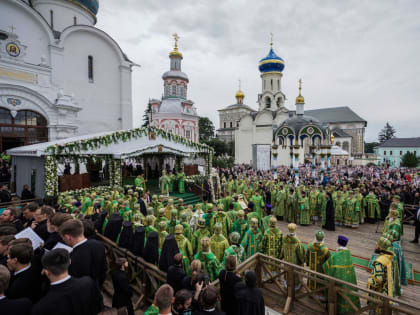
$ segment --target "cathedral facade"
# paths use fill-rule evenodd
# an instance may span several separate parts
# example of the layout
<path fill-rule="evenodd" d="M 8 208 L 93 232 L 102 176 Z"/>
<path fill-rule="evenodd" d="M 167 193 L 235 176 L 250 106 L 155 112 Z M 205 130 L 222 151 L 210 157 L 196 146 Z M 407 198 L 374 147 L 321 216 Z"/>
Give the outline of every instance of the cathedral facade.
<path fill-rule="evenodd" d="M 254 164 L 257 157 L 267 160 L 266 164 L 272 165 L 272 145 L 277 146 L 279 138 L 278 130 L 286 122 L 293 118 L 302 118 L 304 113 L 305 122 L 322 126 L 324 135 L 322 139 L 326 141 L 331 145 L 337 145 L 353 157 L 361 157 L 364 153 L 364 138 L 367 122 L 346 106 L 303 111 L 304 98 L 301 94 L 296 98 L 296 107 L 302 105 L 300 115 L 294 110 L 289 110 L 285 105 L 286 97 L 282 90 L 282 80 L 285 61 L 275 53 L 271 43 L 268 55 L 259 61 L 259 68 L 261 80 L 261 92 L 258 96 L 258 111 L 243 103 L 244 95 L 242 91 L 238 91 L 237 103 L 219 110 L 219 128 L 217 132 L 218 137 L 226 142 L 234 143 L 235 149 L 235 163 Z M 312 157 L 309 147 L 314 143 L 302 139 L 302 145 L 305 146 L 300 157 L 299 164 Z M 289 165 L 288 157 L 281 159 L 280 156 L 277 165 Z M 327 137 L 324 131 L 330 132 Z M 301 135 L 295 135 L 296 140 Z"/>
<path fill-rule="evenodd" d="M 149 101 L 150 111 L 149 117 L 150 125 L 159 128 L 164 129 L 173 133 L 187 138 L 198 143 L 199 137 L 199 126 L 198 128 L 199 117 L 193 102 L 187 98 L 188 87 L 189 79 L 186 73 L 181 70 L 181 62 L 183 58 L 182 54 L 178 49 L 178 35 L 174 33 L 175 43 L 174 49 L 169 53 L 170 65 L 170 70 L 166 72 L 162 75 L 163 83 L 163 95 L 161 99 L 152 99 Z"/>
<path fill-rule="evenodd" d="M 0 6 L 0 152 L 13 147 L 64 138 L 70 136 L 132 128 L 133 124 L 133 112 L 131 86 L 133 62 L 129 60 L 116 41 L 103 31 L 95 27 L 99 5 L 98 0 L 2 0 Z"/>

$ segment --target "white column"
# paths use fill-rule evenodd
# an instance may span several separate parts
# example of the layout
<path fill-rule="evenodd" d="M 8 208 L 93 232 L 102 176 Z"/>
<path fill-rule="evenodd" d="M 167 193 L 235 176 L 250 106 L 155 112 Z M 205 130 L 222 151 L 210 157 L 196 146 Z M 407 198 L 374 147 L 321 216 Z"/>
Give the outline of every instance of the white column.
<path fill-rule="evenodd" d="M 120 65 L 119 69 L 120 71 L 120 89 L 121 119 L 121 129 L 131 129 L 133 126 L 133 120 L 134 114 L 133 116 L 132 95 L 132 90 L 131 86 L 132 84 L 131 75 L 132 71 L 131 66 L 127 65 Z"/>

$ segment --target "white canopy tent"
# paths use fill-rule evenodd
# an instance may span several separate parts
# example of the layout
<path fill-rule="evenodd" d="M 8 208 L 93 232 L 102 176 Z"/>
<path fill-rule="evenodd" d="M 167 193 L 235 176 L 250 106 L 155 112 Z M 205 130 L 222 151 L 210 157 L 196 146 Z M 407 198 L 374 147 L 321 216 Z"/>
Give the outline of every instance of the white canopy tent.
<path fill-rule="evenodd" d="M 111 161 L 110 177 L 112 185 L 121 185 L 121 160 L 132 158 L 144 155 L 168 155 L 175 156 L 179 159 L 186 157 L 206 157 L 206 174 L 211 167 L 211 156 L 214 150 L 206 145 L 194 142 L 190 140 L 154 127 L 146 127 L 146 128 L 118 131 L 111 133 L 107 132 L 75 137 L 20 147 L 8 150 L 7 154 L 11 155 L 14 172 L 15 184 L 19 187 L 33 182 L 34 170 L 36 175 L 38 198 L 44 195 L 56 195 L 58 188 L 57 161 L 61 159 L 100 157 Z M 44 181 L 46 187 L 39 187 Z"/>

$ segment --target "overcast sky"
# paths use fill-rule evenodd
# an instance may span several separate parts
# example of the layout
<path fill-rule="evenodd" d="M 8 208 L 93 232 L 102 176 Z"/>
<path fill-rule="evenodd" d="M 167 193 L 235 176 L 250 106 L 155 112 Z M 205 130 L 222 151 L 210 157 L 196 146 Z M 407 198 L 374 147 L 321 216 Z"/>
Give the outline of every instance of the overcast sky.
<path fill-rule="evenodd" d="M 172 33 L 177 32 L 180 37 L 179 47 L 184 56 L 182 69 L 190 78 L 188 97 L 194 102 L 200 116 L 207 116 L 219 127 L 217 110 L 234 103 L 239 78 L 245 95 L 245 103 L 256 109 L 257 94 L 262 90 L 257 62 L 269 52 L 270 31 L 274 33 L 274 48 L 276 53 L 285 60 L 282 83 L 282 89 L 287 98 L 286 107 L 293 110 L 298 89 L 298 79 L 302 78 L 306 110 L 325 107 L 348 106 L 368 122 L 366 141 L 376 141 L 379 130 L 389 121 L 396 129 L 399 137 L 420 136 L 420 0 L 414 0 L 253 0 L 100 0 L 97 26 L 112 36 L 120 45 L 129 58 L 140 65 L 133 73 L 133 100 L 136 116 L 135 124 L 140 126 L 143 113 L 149 98 L 160 98 L 163 90 L 162 74 L 169 69 L 168 54 L 173 46 Z"/>

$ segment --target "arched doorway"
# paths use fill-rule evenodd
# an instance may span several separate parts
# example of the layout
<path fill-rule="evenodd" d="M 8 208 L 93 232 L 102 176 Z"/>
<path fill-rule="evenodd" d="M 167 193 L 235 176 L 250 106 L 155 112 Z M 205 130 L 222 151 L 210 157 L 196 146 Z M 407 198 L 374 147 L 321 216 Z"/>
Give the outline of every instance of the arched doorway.
<path fill-rule="evenodd" d="M 48 130 L 46 118 L 40 114 L 36 112 L 28 110 L 19 110 L 14 117 L 8 109 L 0 107 L 0 153 L 15 147 L 49 141 L 48 140 Z"/>

